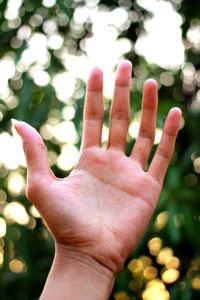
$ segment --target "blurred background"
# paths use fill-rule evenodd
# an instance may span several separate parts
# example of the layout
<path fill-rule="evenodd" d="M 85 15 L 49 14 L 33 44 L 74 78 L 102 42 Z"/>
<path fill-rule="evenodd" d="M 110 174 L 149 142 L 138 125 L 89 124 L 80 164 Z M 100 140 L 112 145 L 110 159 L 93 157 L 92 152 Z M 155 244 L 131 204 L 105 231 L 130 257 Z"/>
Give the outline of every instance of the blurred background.
<path fill-rule="evenodd" d="M 118 275 L 110 300 L 171 300 L 176 299 L 181 300 L 200 299 L 200 149 L 200 5 L 198 0 L 159 0 L 108 0 L 0 0 L 0 186 L 0 300 L 33 300 L 39 297 L 53 258 L 54 248 L 53 242 L 36 209 L 28 202 L 25 194 L 26 166 L 20 139 L 11 127 L 11 118 L 25 121 L 37 128 L 47 145 L 49 161 L 53 170 L 58 177 L 67 176 L 77 160 L 81 138 L 82 118 L 86 80 L 91 66 L 100 65 L 104 72 L 104 87 L 105 121 L 103 131 L 102 144 L 106 144 L 108 129 L 108 113 L 113 90 L 114 71 L 118 62 L 124 58 L 128 58 L 134 66 L 131 94 L 131 119 L 128 137 L 127 155 L 131 151 L 137 132 L 140 118 L 142 87 L 145 80 L 150 77 L 156 79 L 159 85 L 159 104 L 155 144 L 152 155 L 160 139 L 163 123 L 169 109 L 176 105 L 184 111 L 175 151 L 158 205 L 147 230 L 137 248 L 127 260 L 123 269 Z"/>

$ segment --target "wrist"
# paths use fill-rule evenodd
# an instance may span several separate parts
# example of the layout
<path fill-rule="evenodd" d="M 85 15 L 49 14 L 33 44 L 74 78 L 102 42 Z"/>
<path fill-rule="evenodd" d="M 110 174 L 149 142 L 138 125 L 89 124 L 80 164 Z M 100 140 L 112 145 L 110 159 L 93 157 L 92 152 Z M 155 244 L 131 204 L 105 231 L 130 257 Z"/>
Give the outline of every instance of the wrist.
<path fill-rule="evenodd" d="M 114 282 L 114 273 L 109 269 L 104 266 L 89 255 L 87 254 L 72 250 L 65 246 L 56 244 L 55 249 L 55 255 L 53 265 L 49 275 L 43 292 L 40 300 L 52 299 L 56 300 L 72 298 L 72 299 L 93 300 L 104 300 L 108 299 L 112 290 Z M 51 285 L 51 294 L 49 294 L 49 288 Z"/>

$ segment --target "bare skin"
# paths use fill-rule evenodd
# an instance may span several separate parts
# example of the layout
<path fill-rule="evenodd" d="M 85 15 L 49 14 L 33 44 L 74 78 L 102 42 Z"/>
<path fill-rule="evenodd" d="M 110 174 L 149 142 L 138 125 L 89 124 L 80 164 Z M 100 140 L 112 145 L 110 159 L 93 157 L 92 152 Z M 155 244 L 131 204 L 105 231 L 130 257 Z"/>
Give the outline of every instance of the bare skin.
<path fill-rule="evenodd" d="M 125 259 L 135 247 L 150 219 L 157 202 L 162 186 L 165 174 L 174 150 L 174 146 L 179 127 L 181 113 L 178 108 L 171 109 L 164 125 L 162 138 L 151 163 L 147 171 L 146 165 L 154 140 L 158 97 L 157 96 L 157 83 L 151 79 L 147 80 L 144 85 L 142 105 L 142 115 L 139 133 L 131 154 L 128 158 L 125 153 L 127 132 L 129 123 L 129 99 L 132 63 L 124 61 L 119 64 L 116 74 L 114 95 L 110 111 L 110 120 L 108 145 L 106 150 L 101 148 L 101 138 L 104 112 L 102 99 L 103 79 L 102 71 L 98 68 L 92 69 L 88 81 L 84 112 L 83 136 L 79 160 L 69 176 L 63 179 L 56 178 L 50 169 L 47 158 L 46 150 L 42 139 L 35 129 L 23 122 L 15 122 L 15 127 L 22 139 L 28 168 L 27 196 L 40 212 L 55 240 L 55 259 L 42 294 L 41 299 L 81 299 L 108 299 L 115 275 L 122 267 Z"/>

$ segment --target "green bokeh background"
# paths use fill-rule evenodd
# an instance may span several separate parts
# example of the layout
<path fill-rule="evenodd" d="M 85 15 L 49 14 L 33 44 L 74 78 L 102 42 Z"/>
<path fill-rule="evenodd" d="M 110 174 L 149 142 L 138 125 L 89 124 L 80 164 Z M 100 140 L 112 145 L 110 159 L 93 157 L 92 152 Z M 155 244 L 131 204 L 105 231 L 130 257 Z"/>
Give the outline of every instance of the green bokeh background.
<path fill-rule="evenodd" d="M 118 276 L 110 299 L 124 300 L 143 299 L 165 300 L 166 299 L 195 300 L 200 298 L 200 196 L 200 168 L 198 160 L 200 156 L 200 94 L 200 37 L 198 45 L 192 44 L 188 39 L 188 30 L 193 26 L 200 28 L 200 11 L 199 0 L 191 1 L 187 0 L 177 1 L 170 1 L 174 8 L 182 17 L 182 37 L 185 47 L 185 64 L 178 69 L 174 70 L 166 70 L 154 64 L 148 63 L 145 58 L 135 53 L 134 49 L 122 56 L 132 61 L 137 72 L 133 74 L 135 84 L 131 91 L 131 118 L 140 110 L 142 91 L 142 83 L 146 78 L 153 77 L 159 82 L 159 105 L 157 125 L 161 127 L 169 109 L 174 106 L 181 107 L 183 114 L 182 127 L 179 134 L 173 159 L 168 171 L 161 196 L 155 212 L 149 225 L 137 248 L 128 259 Z M 16 170 L 10 170 L 5 164 L 0 163 L 0 215 L 7 223 L 6 235 L 0 238 L 0 248 L 3 258 L 0 267 L 0 300 L 29 300 L 38 299 L 50 267 L 53 258 L 54 248 L 53 242 L 41 219 L 31 215 L 29 203 L 23 190 L 17 196 L 9 187 L 9 176 L 17 172 L 26 178 L 26 169 L 20 165 Z M 119 38 L 124 37 L 129 39 L 134 45 L 139 35 L 144 30 L 144 20 L 152 17 L 149 12 L 140 6 L 138 1 L 87 1 L 59 0 L 50 8 L 45 7 L 42 1 L 23 0 L 19 8 L 19 17 L 17 21 L 10 22 L 6 19 L 5 14 L 9 1 L 0 0 L 0 60 L 9 55 L 14 58 L 16 65 L 27 47 L 27 39 L 20 40 L 18 36 L 19 29 L 24 25 L 28 25 L 31 30 L 31 34 L 37 32 L 46 34 L 43 25 L 45 21 L 53 19 L 57 22 L 57 31 L 65 40 L 65 45 L 70 53 L 79 56 L 82 50 L 81 41 L 91 35 L 92 25 L 89 19 L 82 26 L 75 30 L 73 26 L 73 14 L 77 7 L 91 5 L 112 10 L 121 7 L 137 16 L 120 34 Z M 27 69 L 9 79 L 10 94 L 14 95 L 18 100 L 16 105 L 12 105 L 6 98 L 0 98 L 0 133 L 7 132 L 12 135 L 10 119 L 14 118 L 26 121 L 40 131 L 44 124 L 48 124 L 50 118 L 56 118 L 59 123 L 63 121 L 63 109 L 67 106 L 73 107 L 75 112 L 72 120 L 77 132 L 78 138 L 75 146 L 79 149 L 80 143 L 84 94 L 79 91 L 85 89 L 85 82 L 78 78 L 74 94 L 67 103 L 56 100 L 56 92 L 50 83 L 45 86 L 38 86 L 31 77 Z M 162 243 L 161 249 L 169 247 L 179 262 L 177 278 L 170 283 L 163 282 L 164 295 L 158 293 L 154 298 L 145 298 L 144 293 L 151 278 L 145 277 L 144 269 L 150 265 L 157 270 L 157 275 L 153 278 L 163 280 L 162 276 L 167 266 L 158 262 L 158 255 L 152 255 L 150 243 L 156 236 Z M 21 225 L 6 218 L 5 213 L 5 208 L 11 201 L 16 201 L 22 204 L 30 216 L 30 222 L 26 225 Z M 45 69 L 51 77 L 56 73 L 66 70 L 55 50 L 48 49 L 50 62 Z M 46 139 L 46 143 L 49 153 L 53 153 L 55 158 L 60 154 L 62 145 L 58 143 L 53 139 Z M 55 159 L 51 166 L 56 175 L 60 177 L 66 176 L 67 172 L 58 167 Z M 105 99 L 106 107 L 104 124 L 108 124 L 108 114 L 110 99 Z M 138 273 L 135 270 L 138 261 L 142 261 L 141 256 L 144 262 Z M 128 154 L 131 150 L 134 142 L 129 138 L 127 149 Z M 12 267 L 12 260 L 23 262 L 18 266 Z M 163 79 L 166 75 L 173 79 L 170 83 Z M 38 24 L 33 22 L 34 17 L 39 19 Z M 64 21 L 59 21 L 61 14 Z"/>

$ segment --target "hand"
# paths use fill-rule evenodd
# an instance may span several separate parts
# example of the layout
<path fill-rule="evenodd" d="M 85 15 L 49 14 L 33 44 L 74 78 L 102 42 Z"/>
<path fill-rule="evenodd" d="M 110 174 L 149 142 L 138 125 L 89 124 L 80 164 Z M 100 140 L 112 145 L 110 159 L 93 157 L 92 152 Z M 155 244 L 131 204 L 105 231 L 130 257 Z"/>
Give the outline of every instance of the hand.
<path fill-rule="evenodd" d="M 164 125 L 162 137 L 148 170 L 146 170 L 147 161 L 153 144 L 156 124 L 157 98 L 157 83 L 151 79 L 145 82 L 143 93 L 142 108 L 142 114 L 139 133 L 130 157 L 125 154 L 127 133 L 129 121 L 129 99 L 131 75 L 131 65 L 129 61 L 124 61 L 119 64 L 116 74 L 114 95 L 110 111 L 110 117 L 108 145 L 106 150 L 101 148 L 101 137 L 103 120 L 102 83 L 103 74 L 99 68 L 95 68 L 91 71 L 88 81 L 84 113 L 83 136 L 79 161 L 68 177 L 63 179 L 56 178 L 50 169 L 44 144 L 39 134 L 30 126 L 23 122 L 16 122 L 15 127 L 22 138 L 28 167 L 28 173 L 27 196 L 40 212 L 55 240 L 56 247 L 61 248 L 66 252 L 74 252 L 78 256 L 85 255 L 113 273 L 119 271 L 124 261 L 136 245 L 149 221 L 158 199 L 162 186 L 165 174 L 174 150 L 174 146 L 179 127 L 181 113 L 178 108 L 171 109 Z"/>

